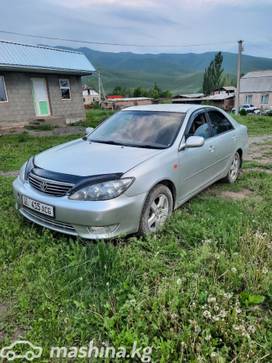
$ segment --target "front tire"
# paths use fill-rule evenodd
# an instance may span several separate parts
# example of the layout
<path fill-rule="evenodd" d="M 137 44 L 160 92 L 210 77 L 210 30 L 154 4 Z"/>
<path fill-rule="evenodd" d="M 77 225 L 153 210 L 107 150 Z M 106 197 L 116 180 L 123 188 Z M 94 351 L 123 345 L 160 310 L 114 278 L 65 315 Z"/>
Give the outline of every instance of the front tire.
<path fill-rule="evenodd" d="M 233 184 L 238 178 L 240 173 L 241 165 L 241 157 L 238 151 L 235 154 L 233 159 L 228 173 L 225 179 L 225 181 L 231 184 Z"/>
<path fill-rule="evenodd" d="M 173 208 L 173 197 L 171 192 L 168 187 L 162 184 L 159 184 L 151 190 L 145 202 L 142 213 L 140 223 L 138 234 L 141 235 L 155 233 L 161 229 L 170 215 L 172 214 Z"/>

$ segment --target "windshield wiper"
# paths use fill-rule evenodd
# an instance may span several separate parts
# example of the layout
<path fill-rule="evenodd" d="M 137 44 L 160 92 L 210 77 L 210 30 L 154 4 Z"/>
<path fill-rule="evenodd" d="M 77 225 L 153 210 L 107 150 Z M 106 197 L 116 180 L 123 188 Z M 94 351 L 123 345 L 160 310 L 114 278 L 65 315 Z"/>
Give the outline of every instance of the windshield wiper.
<path fill-rule="evenodd" d="M 91 140 L 93 139 L 89 140 L 92 142 L 99 143 L 108 144 L 115 145 L 124 146 L 128 146 L 127 144 L 114 141 L 115 140 Z"/>
<path fill-rule="evenodd" d="M 165 149 L 166 147 L 167 146 L 149 144 L 133 143 L 123 143 L 112 140 L 92 140 L 92 139 L 89 141 L 94 142 L 108 144 L 115 145 L 131 147 L 147 148 L 152 149 Z"/>
<path fill-rule="evenodd" d="M 135 147 L 143 148 L 154 149 L 164 149 L 167 147 L 163 146 L 156 145 L 144 144 L 131 144 L 128 146 Z"/>

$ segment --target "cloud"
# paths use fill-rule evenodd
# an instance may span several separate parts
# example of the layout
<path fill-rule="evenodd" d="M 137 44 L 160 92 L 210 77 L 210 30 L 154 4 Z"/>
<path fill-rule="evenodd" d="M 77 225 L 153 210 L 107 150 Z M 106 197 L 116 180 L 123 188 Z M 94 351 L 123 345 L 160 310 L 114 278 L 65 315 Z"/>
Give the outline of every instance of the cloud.
<path fill-rule="evenodd" d="M 209 50 L 220 50 L 237 51 L 237 39 L 244 39 L 246 51 L 249 54 L 272 57 L 271 40 L 269 42 L 272 6 L 272 0 L 128 0 L 13 0 L 9 3 L 4 1 L 1 7 L 1 28 L 10 31 L 21 32 L 46 36 L 104 42 L 138 44 L 142 44 L 146 47 L 94 46 L 92 48 L 111 51 L 157 52 L 203 52 Z M 11 40 L 35 43 L 34 39 L 15 36 L 5 37 Z M 64 42 L 63 45 L 79 47 L 79 44 Z M 170 47 L 174 44 L 179 45 L 192 45 L 185 47 Z M 195 46 L 195 44 L 203 44 L 203 46 Z M 160 45 L 169 45 L 161 48 Z M 38 38 L 36 43 L 41 43 Z"/>
<path fill-rule="evenodd" d="M 100 7 L 105 6 L 111 6 L 126 7 L 137 8 L 155 6 L 157 2 L 154 0 L 121 0 L 123 1 L 117 0 L 79 0 L 75 1 L 59 0 L 50 0 L 53 2 L 69 8 L 75 8 L 82 7 L 86 8 L 98 6 Z"/>

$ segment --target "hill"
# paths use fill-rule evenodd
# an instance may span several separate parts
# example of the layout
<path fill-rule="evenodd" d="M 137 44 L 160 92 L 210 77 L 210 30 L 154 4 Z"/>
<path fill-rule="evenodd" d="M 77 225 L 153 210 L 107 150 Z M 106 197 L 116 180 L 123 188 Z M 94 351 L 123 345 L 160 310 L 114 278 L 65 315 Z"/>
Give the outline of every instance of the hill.
<path fill-rule="evenodd" d="M 103 83 L 106 91 L 110 92 L 115 86 L 122 86 L 132 88 L 140 86 L 148 88 L 153 86 L 155 81 L 161 88 L 170 90 L 173 92 L 196 92 L 200 90 L 202 85 L 202 79 L 204 70 L 209 64 L 214 57 L 216 52 L 208 52 L 200 54 L 193 53 L 179 54 L 139 54 L 128 52 L 121 52 L 117 53 L 96 51 L 86 47 L 76 49 L 64 47 L 57 48 L 76 50 L 84 53 L 102 74 Z M 242 73 L 244 73 L 255 70 L 272 69 L 272 59 L 243 55 L 242 58 Z M 223 52 L 224 60 L 223 67 L 230 80 L 235 79 L 236 67 L 236 54 L 233 53 Z M 85 81 L 94 86 L 98 83 L 92 76 Z"/>

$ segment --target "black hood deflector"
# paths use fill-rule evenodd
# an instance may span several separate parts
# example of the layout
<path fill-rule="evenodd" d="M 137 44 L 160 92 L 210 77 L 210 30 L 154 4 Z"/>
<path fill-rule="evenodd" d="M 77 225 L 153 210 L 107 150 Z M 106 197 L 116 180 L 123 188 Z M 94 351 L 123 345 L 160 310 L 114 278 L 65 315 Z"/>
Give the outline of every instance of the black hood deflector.
<path fill-rule="evenodd" d="M 81 176 L 69 174 L 60 173 L 47 170 L 36 166 L 34 161 L 34 168 L 30 171 L 35 175 L 47 179 L 61 182 L 74 184 L 74 186 L 69 192 L 69 194 L 73 193 L 78 190 L 86 186 L 87 186 L 108 181 L 120 179 L 122 177 L 123 173 L 102 174 L 98 175 L 85 176 Z"/>

